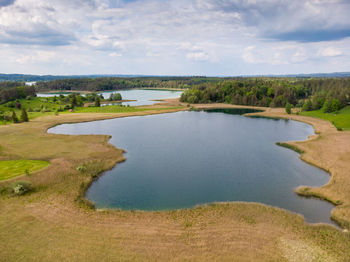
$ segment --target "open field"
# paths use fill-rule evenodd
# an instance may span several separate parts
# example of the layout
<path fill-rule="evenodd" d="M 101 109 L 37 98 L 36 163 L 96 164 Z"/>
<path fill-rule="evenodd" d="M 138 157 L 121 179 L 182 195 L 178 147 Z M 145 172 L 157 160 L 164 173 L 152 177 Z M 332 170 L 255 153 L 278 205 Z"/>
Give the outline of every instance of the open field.
<path fill-rule="evenodd" d="M 11 160 L 9 161 L 0 161 L 0 181 L 2 180 L 6 180 L 21 175 L 25 174 L 26 172 L 30 173 L 45 168 L 43 167 L 48 167 L 49 163 L 45 161 L 33 160 Z"/>
<path fill-rule="evenodd" d="M 157 212 L 106 210 L 92 210 L 82 196 L 88 185 L 104 170 L 110 169 L 117 163 L 125 160 L 120 149 L 108 144 L 109 136 L 98 135 L 78 136 L 47 134 L 46 129 L 58 124 L 97 120 L 101 119 L 172 112 L 185 109 L 178 106 L 177 100 L 172 100 L 177 107 L 171 108 L 171 100 L 163 110 L 159 105 L 135 112 L 103 113 L 75 113 L 46 116 L 34 119 L 28 123 L 0 126 L 0 160 L 29 159 L 40 159 L 50 161 L 51 165 L 47 168 L 32 175 L 20 179 L 32 182 L 36 192 L 20 197 L 11 197 L 3 194 L 0 199 L 0 261 L 161 261 L 336 261 L 348 261 L 350 254 L 350 234 L 329 225 L 310 225 L 304 222 L 303 217 L 281 209 L 253 203 L 226 203 L 206 205 L 191 209 Z M 342 203 L 333 210 L 332 215 L 345 228 L 350 229 L 350 181 L 348 174 L 350 167 L 350 132 L 338 132 L 328 121 L 302 116 L 284 114 L 284 109 L 266 109 L 269 111 L 257 114 L 273 117 L 287 117 L 313 124 L 319 135 L 308 141 L 291 143 L 305 152 L 301 157 L 305 160 L 329 170 L 332 176 L 330 183 L 321 188 L 299 190 L 304 193 L 322 196 L 335 202 Z M 76 169 L 83 164 L 88 168 L 81 173 Z M 213 104 L 208 107 L 234 107 L 227 105 Z M 200 109 L 209 105 L 195 105 Z M 7 182 L 2 182 L 0 186 L 6 186 Z"/>
<path fill-rule="evenodd" d="M 349 130 L 350 130 L 350 106 L 348 106 L 335 113 L 323 113 L 322 109 L 314 111 L 309 111 L 301 112 L 300 114 L 305 116 L 309 116 L 323 119 L 327 120 L 333 123 L 338 129 Z"/>

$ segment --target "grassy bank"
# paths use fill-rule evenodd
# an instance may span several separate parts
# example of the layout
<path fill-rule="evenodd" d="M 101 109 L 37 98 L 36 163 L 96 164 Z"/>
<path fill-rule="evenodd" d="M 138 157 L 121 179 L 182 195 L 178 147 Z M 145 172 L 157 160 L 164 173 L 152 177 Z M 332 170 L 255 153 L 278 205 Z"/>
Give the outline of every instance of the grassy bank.
<path fill-rule="evenodd" d="M 46 161 L 34 160 L 12 160 L 8 161 L 0 161 L 0 181 L 9 179 L 25 174 L 29 175 L 30 173 L 44 168 L 48 166 L 50 164 Z"/>
<path fill-rule="evenodd" d="M 314 117 L 327 120 L 334 124 L 335 127 L 340 130 L 350 130 L 350 106 L 348 106 L 335 113 L 325 113 L 321 110 L 311 111 L 305 111 L 300 113 L 301 115 Z"/>
<path fill-rule="evenodd" d="M 11 124 L 12 122 L 11 116 L 13 111 L 16 113 L 18 119 L 20 120 L 21 112 L 22 107 L 27 111 L 29 119 L 30 120 L 43 116 L 59 114 L 86 113 L 132 113 L 152 110 L 156 110 L 155 106 L 151 108 L 147 107 L 133 107 L 117 105 L 106 106 L 96 107 L 93 106 L 89 107 L 76 107 L 72 110 L 67 109 L 67 107 L 72 106 L 70 102 L 63 99 L 59 99 L 52 97 L 32 97 L 29 99 L 20 99 L 15 102 L 14 101 L 3 104 L 0 105 L 0 113 L 10 119 L 0 121 L 0 125 Z M 161 110 L 172 109 L 178 109 L 182 107 L 176 106 L 172 106 L 168 107 L 163 106 Z M 15 107 L 18 102 L 22 106 L 19 108 Z M 95 103 L 89 103 L 93 105 Z"/>
<path fill-rule="evenodd" d="M 81 199 L 82 190 L 103 171 L 111 168 L 117 163 L 124 160 L 121 150 L 109 144 L 109 136 L 97 135 L 76 136 L 48 134 L 46 130 L 50 127 L 58 124 L 97 120 L 109 118 L 172 112 L 182 109 L 164 109 L 156 108 L 146 111 L 115 113 L 76 113 L 47 116 L 25 123 L 0 127 L 0 143 L 2 147 L 0 159 L 4 160 L 19 157 L 23 159 L 50 159 L 51 166 L 24 179 L 34 186 L 34 192 L 20 197 L 0 196 L 0 248 L 0 261 L 149 261 L 323 261 L 348 261 L 350 254 L 350 235 L 327 225 L 307 225 L 301 216 L 281 209 L 254 203 L 227 203 L 206 205 L 191 209 L 157 212 L 102 210 L 96 211 L 90 208 Z M 304 149 L 306 157 L 314 145 Z M 349 189 L 345 184 L 344 195 L 348 195 Z M 6 186 L 9 182 L 1 182 L 0 187 Z M 345 219 L 350 218 L 345 211 Z M 85 169 L 79 169 L 83 164 Z M 305 142 L 306 147 L 310 142 Z"/>

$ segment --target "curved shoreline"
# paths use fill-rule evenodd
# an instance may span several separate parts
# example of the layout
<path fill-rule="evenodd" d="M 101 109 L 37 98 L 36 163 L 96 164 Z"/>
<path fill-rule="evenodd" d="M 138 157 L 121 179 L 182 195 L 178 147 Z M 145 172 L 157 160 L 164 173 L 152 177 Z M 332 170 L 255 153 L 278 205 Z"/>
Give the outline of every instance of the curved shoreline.
<path fill-rule="evenodd" d="M 108 171 L 114 168 L 119 163 L 123 162 L 127 159 L 123 157 L 123 158 L 115 164 L 115 166 L 103 171 L 83 186 L 81 186 L 77 200 L 82 203 L 84 203 L 88 206 L 97 210 L 118 210 L 129 211 L 117 208 L 96 208 L 94 202 L 86 198 L 86 193 L 89 188 L 93 182 L 97 180 L 102 176 Z M 292 119 L 295 121 L 306 123 L 312 125 L 314 130 L 314 134 L 310 136 L 305 140 L 300 140 L 288 142 L 276 143 L 277 145 L 286 147 L 297 152 L 300 159 L 309 164 L 317 167 L 327 172 L 330 177 L 327 183 L 321 186 L 321 188 L 329 184 L 331 180 L 331 176 L 330 172 L 322 167 L 315 165 L 304 160 L 301 157 L 304 152 L 297 147 L 292 144 L 294 142 L 304 142 L 317 138 L 317 134 L 314 125 L 305 121 L 303 121 Z M 235 108 L 254 109 L 259 110 L 259 112 L 249 113 L 243 114 L 246 116 L 260 116 L 266 118 L 283 119 L 292 120 L 287 117 L 274 117 L 262 115 L 270 108 L 253 107 L 247 106 L 224 106 L 213 107 L 209 105 L 209 109 Z M 313 195 L 308 194 L 304 189 L 313 188 L 315 187 L 300 185 L 295 189 L 295 193 L 300 196 L 308 198 L 314 198 L 322 201 L 326 201 L 336 206 L 340 204 L 329 199 L 321 196 Z M 325 224 L 334 226 L 341 229 L 341 224 L 337 220 L 333 219 L 330 212 L 329 216 L 335 224 L 325 223 L 321 222 L 313 223 L 305 221 L 305 223 L 311 224 Z M 303 216 L 301 213 L 296 212 L 283 208 L 279 207 L 258 202 L 252 202 L 254 203 L 258 203 L 276 208 L 280 208 L 292 213 Z M 112 146 L 125 152 L 125 150 L 118 147 L 110 143 L 108 143 Z M 157 210 L 157 212 L 166 212 L 172 210 Z M 202 106 L 197 109 L 208 109 Z M 191 208 L 183 208 L 186 209 L 190 209 L 194 208 L 199 205 L 197 205 Z M 110 139 L 112 135 L 106 135 Z M 137 211 L 144 212 L 144 210 L 134 210 Z M 233 203 L 242 201 L 233 201 L 231 202 Z M 212 203 L 206 203 L 205 206 Z M 47 132 L 49 129 L 54 127 L 47 128 Z M 232 201 L 224 201 L 224 203 Z M 93 122 L 91 121 L 83 121 L 86 122 Z M 103 119 L 96 121 L 101 121 L 105 119 Z M 146 212 L 152 212 L 151 210 Z"/>
<path fill-rule="evenodd" d="M 122 117 L 166 113 L 171 110 L 159 111 L 159 107 L 157 111 L 126 113 L 78 113 L 38 118 L 26 123 L 0 127 L 0 143 L 3 149 L 0 159 L 14 158 L 31 156 L 40 159 L 49 159 L 52 164 L 44 171 L 25 178 L 39 189 L 33 193 L 19 198 L 13 198 L 0 196 L 0 232 L 0 238 L 6 245 L 0 247 L 0 252 L 6 261 L 17 261 L 19 256 L 26 260 L 57 261 L 69 260 L 82 261 L 102 261 L 107 258 L 114 260 L 162 261 L 181 260 L 204 261 L 281 261 L 293 259 L 293 255 L 288 251 L 290 246 L 297 252 L 311 261 L 316 258 L 323 261 L 347 261 L 350 255 L 350 235 L 329 224 L 309 224 L 299 215 L 286 210 L 262 204 L 236 202 L 232 203 L 211 204 L 190 209 L 161 212 L 141 212 L 110 210 L 92 210 L 83 203 L 75 202 L 82 184 L 92 180 L 96 173 L 101 174 L 123 160 L 122 151 L 109 144 L 109 136 L 99 135 L 75 136 L 47 134 L 47 129 L 58 124 L 84 122 Z M 321 136 L 296 145 L 306 152 L 303 156 L 313 161 L 309 155 L 311 151 L 317 152 L 319 143 L 327 142 L 328 132 L 325 139 L 321 132 Z M 338 185 L 345 185 L 343 193 L 331 199 L 347 199 L 350 187 L 346 187 L 350 182 L 337 173 L 332 174 L 337 180 L 324 190 L 327 194 L 336 190 Z M 337 217 L 344 218 L 345 223 L 349 223 L 349 205 L 345 204 L 335 207 Z M 340 138 L 335 144 L 336 152 L 331 151 L 332 155 L 339 156 L 346 148 L 337 148 L 350 133 L 339 132 Z M 87 163 L 88 170 L 84 173 L 78 172 L 75 167 Z M 271 116 L 283 114 L 284 109 L 276 113 L 275 109 L 265 108 Z M 332 163 L 325 162 L 324 166 L 334 170 Z M 183 108 L 171 112 L 190 109 L 184 104 Z M 321 125 L 316 131 L 327 130 Z M 220 107 L 235 107 L 221 103 Z M 318 154 L 322 162 L 324 156 Z M 1 182 L 0 188 L 7 183 Z"/>
<path fill-rule="evenodd" d="M 252 106 L 245 106 L 215 103 L 217 104 L 192 104 L 193 108 L 200 109 L 227 108 L 250 108 L 259 110 L 263 110 L 263 112 L 251 113 L 245 115 L 250 116 L 254 116 L 271 118 L 276 119 L 285 119 L 297 121 L 312 125 L 315 131 L 315 135 L 310 136 L 307 140 L 301 141 L 287 141 L 283 143 L 295 148 L 304 153 L 300 153 L 300 159 L 307 163 L 317 167 L 326 171 L 330 174 L 330 179 L 328 183 L 320 187 L 300 186 L 295 190 L 297 194 L 304 197 L 313 197 L 330 202 L 335 205 L 331 213 L 331 219 L 337 223 L 342 228 L 347 231 L 350 230 L 350 203 L 347 203 L 347 198 L 337 199 L 337 197 L 331 194 L 335 192 L 324 192 L 329 187 L 334 186 L 335 177 L 335 173 L 339 175 L 335 170 L 338 166 L 327 166 L 322 159 L 308 156 L 318 154 L 317 150 L 310 150 L 309 144 L 316 141 L 319 144 L 317 149 L 322 148 L 323 143 L 319 141 L 321 137 L 334 136 L 336 137 L 342 135 L 347 137 L 348 147 L 350 149 L 350 136 L 350 132 L 346 131 L 338 131 L 333 124 L 326 120 L 293 114 L 286 114 L 284 108 L 268 108 Z M 342 180 L 345 180 L 350 187 L 350 182 L 346 177 L 346 170 L 350 170 L 350 156 L 349 161 L 346 166 L 341 175 Z M 343 217 L 339 215 L 339 209 L 345 207 L 346 209 L 346 218 L 344 218 L 344 212 L 342 212 Z M 336 151 L 337 157 L 339 157 L 339 152 Z M 350 154 L 350 150 L 349 150 L 345 153 Z"/>
<path fill-rule="evenodd" d="M 298 195 L 305 197 L 313 197 L 330 202 L 335 205 L 330 216 L 332 220 L 341 227 L 348 229 L 350 228 L 350 222 L 346 220 L 337 217 L 333 212 L 337 206 L 340 206 L 345 202 L 341 200 L 336 200 L 331 197 L 326 195 L 322 192 L 316 192 L 315 190 L 321 189 L 332 184 L 334 178 L 331 170 L 320 163 L 308 160 L 304 156 L 307 152 L 300 148 L 300 143 L 307 143 L 314 140 L 318 140 L 325 128 L 324 126 L 320 126 L 316 123 L 319 121 L 327 123 L 328 127 L 331 131 L 339 132 L 332 124 L 327 121 L 310 117 L 294 115 L 288 115 L 284 113 L 284 109 L 276 108 L 272 109 L 270 108 L 250 106 L 245 106 L 225 104 L 191 104 L 192 108 L 203 110 L 208 109 L 242 108 L 247 109 L 254 109 L 262 111 L 260 112 L 244 114 L 247 116 L 255 116 L 278 119 L 290 119 L 296 121 L 298 121 L 312 125 L 315 131 L 315 135 L 310 136 L 307 140 L 301 141 L 294 141 L 282 142 L 285 144 L 294 147 L 303 152 L 304 153 L 300 153 L 300 159 L 307 163 L 327 171 L 330 175 L 329 182 L 321 187 L 313 187 L 300 185 L 295 191 Z M 67 119 L 54 124 L 46 126 L 44 132 L 47 133 L 47 130 L 57 125 L 96 121 L 133 116 L 143 116 L 147 115 L 168 113 L 189 110 L 189 107 L 179 109 L 175 109 L 155 111 L 149 111 L 129 113 L 81 113 L 87 117 L 81 120 L 78 113 L 62 116 L 68 116 Z M 90 207 L 94 207 L 94 204 L 85 197 L 86 191 L 93 182 L 107 171 L 115 167 L 115 165 L 126 160 L 122 155 L 122 158 L 115 161 L 114 165 L 105 170 L 103 170 L 90 181 L 80 187 L 78 196 L 76 200 Z M 163 103 L 157 104 L 154 106 L 178 104 L 178 99 L 166 99 Z M 118 150 L 125 151 L 116 147 L 108 142 L 108 145 L 113 147 Z M 101 135 L 108 137 L 108 141 L 110 139 L 110 135 Z M 79 118 L 75 120 L 74 114 Z M 295 213 L 294 212 L 287 210 L 289 212 Z"/>

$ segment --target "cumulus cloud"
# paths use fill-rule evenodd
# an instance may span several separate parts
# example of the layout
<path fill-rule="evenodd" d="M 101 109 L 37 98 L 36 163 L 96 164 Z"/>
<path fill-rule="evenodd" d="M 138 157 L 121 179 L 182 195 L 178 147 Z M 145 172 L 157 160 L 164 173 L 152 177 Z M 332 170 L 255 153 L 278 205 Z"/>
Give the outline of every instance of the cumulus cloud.
<path fill-rule="evenodd" d="M 189 53 L 185 56 L 190 60 L 197 61 L 205 61 L 209 59 L 209 55 L 203 52 L 191 52 L 193 53 Z"/>
<path fill-rule="evenodd" d="M 255 1 L 247 0 L 197 0 L 198 6 L 212 11 L 237 14 L 243 24 L 254 29 L 259 36 L 284 41 L 314 42 L 335 40 L 345 38 L 350 36 L 350 20 L 347 18 L 350 11 L 350 2 L 345 0 L 312 0 L 300 1 L 268 0 Z"/>
<path fill-rule="evenodd" d="M 249 0 L 50 0 L 0 0 L 0 57 L 11 57 L 6 63 L 0 61 L 0 71 L 7 72 L 13 70 L 17 65 L 36 64 L 35 70 L 47 69 L 47 63 L 51 63 L 53 70 L 71 70 L 67 65 L 84 70 L 88 73 L 94 73 L 98 70 L 104 73 L 192 74 L 243 74 L 279 70 L 295 70 L 311 70 L 315 65 L 314 71 L 320 70 L 339 71 L 349 65 L 350 28 L 348 16 L 350 12 L 350 2 L 346 0 L 308 0 L 302 1 L 268 0 L 255 1 Z M 55 56 L 44 59 L 42 52 L 54 52 Z M 24 53 L 23 48 L 30 48 L 31 53 Z M 85 65 L 79 65 L 79 61 Z"/>
<path fill-rule="evenodd" d="M 45 51 L 37 51 L 32 54 L 28 55 L 22 55 L 18 58 L 15 60 L 20 64 L 26 64 L 36 62 L 48 62 L 52 60 L 56 56 L 55 52 Z"/>
<path fill-rule="evenodd" d="M 318 53 L 320 56 L 331 57 L 339 56 L 343 54 L 339 49 L 330 47 L 326 47 L 328 48 L 321 49 Z"/>

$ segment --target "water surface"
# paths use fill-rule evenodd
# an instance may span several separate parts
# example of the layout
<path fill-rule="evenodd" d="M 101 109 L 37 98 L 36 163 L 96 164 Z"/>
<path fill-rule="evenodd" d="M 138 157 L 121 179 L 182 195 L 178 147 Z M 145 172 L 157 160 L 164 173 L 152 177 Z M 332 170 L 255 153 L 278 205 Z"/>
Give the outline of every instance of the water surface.
<path fill-rule="evenodd" d="M 112 134 L 111 143 L 126 150 L 127 161 L 118 165 L 94 182 L 87 192 L 87 197 L 101 208 L 112 208 L 152 210 L 187 208 L 200 204 L 218 201 L 238 201 L 259 202 L 287 209 L 304 215 L 308 222 L 322 222 L 331 223 L 330 214 L 333 205 L 324 201 L 299 197 L 293 190 L 300 185 L 320 186 L 328 182 L 329 174 L 300 160 L 298 153 L 274 144 L 280 141 L 303 140 L 314 133 L 312 126 L 301 122 L 260 118 L 251 118 L 236 114 L 232 111 L 220 110 L 216 112 L 181 112 L 166 114 L 123 118 L 83 123 L 62 125 L 52 128 L 50 132 L 64 134 Z"/>
<path fill-rule="evenodd" d="M 131 90 L 123 90 L 111 91 L 99 92 L 99 94 L 102 94 L 105 99 L 108 99 L 112 93 L 119 92 L 122 96 L 123 100 L 137 100 L 130 102 L 124 102 L 120 104 L 134 106 L 148 105 L 152 105 L 158 102 L 153 100 L 156 100 L 174 98 L 179 98 L 184 91 L 161 90 L 157 90 L 135 89 Z M 59 93 L 38 93 L 37 96 L 40 97 L 51 97 L 56 96 L 61 94 L 66 95 L 70 94 L 69 92 L 65 92 Z"/>

